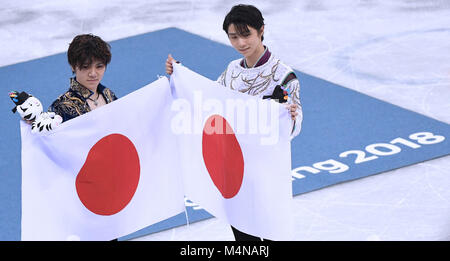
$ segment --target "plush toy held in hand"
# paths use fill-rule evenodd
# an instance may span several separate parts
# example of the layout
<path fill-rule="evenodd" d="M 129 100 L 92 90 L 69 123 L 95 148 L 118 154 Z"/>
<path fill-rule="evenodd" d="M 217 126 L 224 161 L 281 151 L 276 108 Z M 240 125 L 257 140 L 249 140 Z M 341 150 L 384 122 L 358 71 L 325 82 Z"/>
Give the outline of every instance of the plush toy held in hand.
<path fill-rule="evenodd" d="M 41 102 L 35 97 L 25 92 L 20 93 L 16 91 L 11 91 L 9 94 L 11 100 L 17 105 L 12 109 L 13 113 L 18 112 L 22 119 L 31 122 L 32 129 L 32 133 L 41 132 L 47 132 L 55 128 L 62 123 L 62 116 L 57 115 L 53 112 L 43 112 L 43 108 Z"/>

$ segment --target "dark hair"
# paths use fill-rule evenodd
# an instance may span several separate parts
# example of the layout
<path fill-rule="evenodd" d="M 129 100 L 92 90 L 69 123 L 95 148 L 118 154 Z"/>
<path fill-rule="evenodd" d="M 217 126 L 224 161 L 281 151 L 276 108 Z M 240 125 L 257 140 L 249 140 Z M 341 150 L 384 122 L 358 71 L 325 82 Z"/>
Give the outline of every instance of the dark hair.
<path fill-rule="evenodd" d="M 84 34 L 80 35 L 77 35 L 72 41 L 69 46 L 67 55 L 69 64 L 74 68 L 80 67 L 86 63 L 89 65 L 92 63 L 94 58 L 99 60 L 103 62 L 106 66 L 111 60 L 110 45 L 104 41 L 100 37 L 90 34 Z"/>
<path fill-rule="evenodd" d="M 226 16 L 223 23 L 223 29 L 228 35 L 228 29 L 231 24 L 234 24 L 238 33 L 241 35 L 245 35 L 249 33 L 248 25 L 249 26 L 259 31 L 264 24 L 264 19 L 261 12 L 253 5 L 246 5 L 240 4 L 232 7 L 232 8 Z M 261 35 L 261 40 L 265 39 Z"/>

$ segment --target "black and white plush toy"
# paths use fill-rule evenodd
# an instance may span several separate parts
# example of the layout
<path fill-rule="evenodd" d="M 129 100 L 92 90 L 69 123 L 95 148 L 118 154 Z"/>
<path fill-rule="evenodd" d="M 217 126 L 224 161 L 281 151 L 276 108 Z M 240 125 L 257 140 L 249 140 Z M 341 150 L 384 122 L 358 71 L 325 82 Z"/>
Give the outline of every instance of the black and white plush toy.
<path fill-rule="evenodd" d="M 62 123 L 62 116 L 57 115 L 53 112 L 43 112 L 43 107 L 40 101 L 35 97 L 25 92 L 10 91 L 9 95 L 11 100 L 17 105 L 12 109 L 13 113 L 18 112 L 22 119 L 26 120 L 31 122 L 32 129 L 32 133 L 41 132 L 47 132 L 55 128 Z"/>

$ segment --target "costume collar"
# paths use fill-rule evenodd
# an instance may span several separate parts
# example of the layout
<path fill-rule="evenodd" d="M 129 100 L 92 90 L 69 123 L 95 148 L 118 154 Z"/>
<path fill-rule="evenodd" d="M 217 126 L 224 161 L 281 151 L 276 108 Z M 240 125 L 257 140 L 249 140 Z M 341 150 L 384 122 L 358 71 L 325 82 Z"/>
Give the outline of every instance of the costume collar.
<path fill-rule="evenodd" d="M 87 99 L 95 93 L 85 87 L 77 81 L 75 77 L 74 78 L 70 78 L 70 89 L 78 94 L 85 99 Z M 97 91 L 102 94 L 105 88 L 102 84 L 99 84 L 97 88 Z"/>
<path fill-rule="evenodd" d="M 271 55 L 271 53 L 267 47 L 265 45 L 264 47 L 265 51 L 263 53 L 257 61 L 255 65 L 251 68 L 255 68 L 264 65 L 269 59 Z M 241 62 L 241 66 L 245 68 L 249 68 L 246 63 L 245 58 L 243 58 Z"/>

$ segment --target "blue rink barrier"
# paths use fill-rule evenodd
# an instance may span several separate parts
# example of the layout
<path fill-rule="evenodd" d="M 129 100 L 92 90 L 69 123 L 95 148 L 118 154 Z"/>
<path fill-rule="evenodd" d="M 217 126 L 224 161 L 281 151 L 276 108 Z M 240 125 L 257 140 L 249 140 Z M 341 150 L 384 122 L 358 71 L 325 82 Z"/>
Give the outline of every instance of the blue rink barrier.
<path fill-rule="evenodd" d="M 302 131 L 292 142 L 293 194 L 297 195 L 336 184 L 396 169 L 450 154 L 450 125 L 382 101 L 318 78 L 296 71 L 301 84 L 301 97 L 304 117 Z M 68 89 L 71 72 L 65 53 L 59 54 L 0 68 L 0 112 L 0 119 L 2 123 L 0 149 L 0 240 L 20 240 L 21 194 L 21 181 L 20 132 L 18 116 L 10 112 L 13 106 L 7 94 L 11 90 L 26 91 L 39 98 L 46 108 L 59 95 Z M 121 97 L 157 79 L 157 75 L 165 75 L 164 64 L 169 52 L 189 68 L 215 81 L 230 61 L 241 57 L 233 48 L 175 28 L 170 28 L 110 42 L 112 49 L 112 61 L 108 68 L 102 83 L 110 88 Z M 143 229 L 119 239 L 125 240 L 187 224 L 186 218 L 192 223 L 212 217 L 209 213 L 187 200 L 186 212 Z"/>

